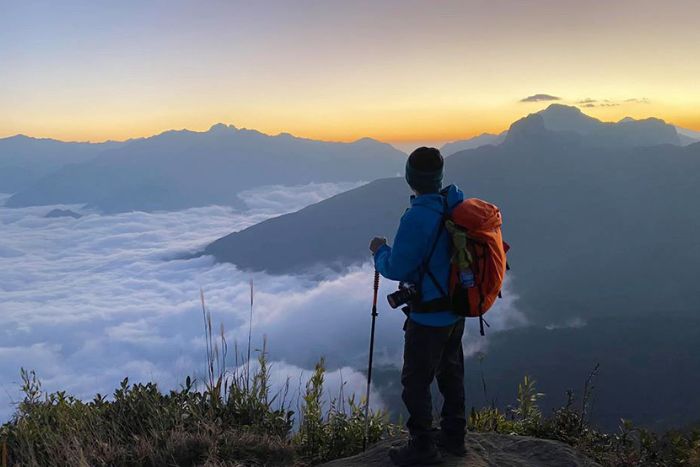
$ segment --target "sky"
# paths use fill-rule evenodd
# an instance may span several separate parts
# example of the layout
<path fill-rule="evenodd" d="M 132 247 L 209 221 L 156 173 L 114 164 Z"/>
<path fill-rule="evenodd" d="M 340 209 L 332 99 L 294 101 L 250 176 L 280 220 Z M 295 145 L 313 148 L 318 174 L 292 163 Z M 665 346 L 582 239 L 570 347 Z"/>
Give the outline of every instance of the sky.
<path fill-rule="evenodd" d="M 604 120 L 657 116 L 682 127 L 700 130 L 700 2 L 693 0 L 666 1 L 630 0 L 450 1 L 378 0 L 198 1 L 167 0 L 114 2 L 90 0 L 41 1 L 33 0 L 0 0 L 0 137 L 19 133 L 67 140 L 98 141 L 146 136 L 170 129 L 205 130 L 218 121 L 274 134 L 285 132 L 316 139 L 350 141 L 366 136 L 399 144 L 415 141 L 448 141 L 506 129 L 511 122 L 552 102 L 579 105 L 588 114 Z"/>

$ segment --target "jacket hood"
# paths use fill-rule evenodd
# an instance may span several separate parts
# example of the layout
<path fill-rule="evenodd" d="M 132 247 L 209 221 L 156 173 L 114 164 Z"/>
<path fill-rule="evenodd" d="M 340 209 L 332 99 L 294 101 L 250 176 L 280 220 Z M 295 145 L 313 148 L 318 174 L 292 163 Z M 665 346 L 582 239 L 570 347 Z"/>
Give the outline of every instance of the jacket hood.
<path fill-rule="evenodd" d="M 449 185 L 438 193 L 423 194 L 418 196 L 411 196 L 411 206 L 423 206 L 442 214 L 444 211 L 445 197 L 447 200 L 448 212 L 452 212 L 453 208 L 464 200 L 464 193 L 455 185 Z"/>

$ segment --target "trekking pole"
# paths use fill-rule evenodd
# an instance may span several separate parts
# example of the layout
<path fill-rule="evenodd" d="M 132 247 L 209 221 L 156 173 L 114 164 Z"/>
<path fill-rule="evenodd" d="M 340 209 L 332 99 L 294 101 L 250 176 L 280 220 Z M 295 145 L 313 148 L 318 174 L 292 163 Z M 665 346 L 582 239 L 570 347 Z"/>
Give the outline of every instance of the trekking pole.
<path fill-rule="evenodd" d="M 368 440 L 370 423 L 369 414 L 370 388 L 371 382 L 373 355 L 375 328 L 375 323 L 377 315 L 377 301 L 380 275 L 379 277 L 379 272 L 375 270 L 374 277 L 374 291 L 373 298 L 370 340 L 367 381 L 365 415 L 365 430 L 363 442 L 363 451 L 366 450 Z"/>

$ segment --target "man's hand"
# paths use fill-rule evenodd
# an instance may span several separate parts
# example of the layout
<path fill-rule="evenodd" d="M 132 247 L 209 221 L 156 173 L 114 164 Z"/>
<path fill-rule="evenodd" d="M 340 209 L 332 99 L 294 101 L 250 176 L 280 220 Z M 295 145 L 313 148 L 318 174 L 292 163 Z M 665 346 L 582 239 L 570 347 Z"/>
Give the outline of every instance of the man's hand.
<path fill-rule="evenodd" d="M 376 252 L 379 248 L 387 243 L 387 239 L 383 237 L 374 237 L 371 241 L 369 247 L 370 250 L 374 255 Z"/>

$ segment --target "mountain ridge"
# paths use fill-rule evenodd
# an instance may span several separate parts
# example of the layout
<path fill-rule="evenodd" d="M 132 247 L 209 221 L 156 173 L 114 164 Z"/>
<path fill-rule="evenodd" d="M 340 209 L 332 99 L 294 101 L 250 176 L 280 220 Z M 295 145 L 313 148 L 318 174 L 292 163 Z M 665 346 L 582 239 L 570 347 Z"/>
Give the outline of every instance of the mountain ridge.
<path fill-rule="evenodd" d="M 544 127 L 552 131 L 573 132 L 585 136 L 595 137 L 599 140 L 598 144 L 607 146 L 636 145 L 642 146 L 660 144 L 688 145 L 700 139 L 700 132 L 696 132 L 698 136 L 693 140 L 694 131 L 690 130 L 685 130 L 667 123 L 661 119 L 653 117 L 642 119 L 636 119 L 629 117 L 622 118 L 616 122 L 606 122 L 587 115 L 578 107 L 555 103 L 530 115 L 541 115 L 544 119 Z M 507 138 L 508 130 L 498 134 L 486 133 L 469 139 L 459 140 L 444 144 L 441 149 L 445 157 L 467 149 L 473 149 L 485 145 L 495 145 L 500 144 Z"/>
<path fill-rule="evenodd" d="M 121 142 L 109 141 L 101 143 L 77 142 L 68 142 L 50 138 L 37 138 L 21 134 L 0 138 L 0 192 L 12 193 L 26 188 L 52 172 L 70 164 L 82 163 L 99 156 L 103 151 L 121 146 L 127 143 Z"/>
<path fill-rule="evenodd" d="M 700 240 L 694 232 L 700 229 L 700 214 L 683 208 L 687 200 L 700 198 L 700 146 L 603 147 L 587 145 L 580 135 L 543 129 L 541 116 L 531 116 L 514 123 L 505 143 L 498 146 L 489 145 L 461 152 L 446 158 L 446 183 L 457 183 L 467 195 L 486 199 L 500 206 L 504 215 L 504 235 L 513 239 L 513 264 L 524 263 L 518 275 L 522 286 L 521 296 L 535 309 L 552 309 L 552 291 L 549 282 L 566 284 L 565 291 L 581 280 L 605 290 L 613 272 L 629 277 L 626 288 L 639 292 L 621 295 L 611 291 L 596 297 L 596 303 L 608 300 L 604 308 L 633 303 L 642 310 L 672 301 L 689 305 L 700 298 L 690 279 L 691 272 L 679 267 L 694 258 L 700 263 Z M 227 235 L 209 244 L 203 252 L 214 256 L 217 261 L 230 262 L 243 269 L 264 270 L 273 274 L 295 273 L 324 266 L 338 269 L 370 260 L 366 243 L 373 235 L 385 235 L 391 240 L 402 212 L 408 205 L 409 190 L 402 177 L 378 180 L 297 211 Z M 664 285 L 652 300 L 643 282 L 650 279 L 643 264 L 655 264 L 671 273 L 663 277 Z M 653 248 L 664 236 L 663 225 L 675 225 L 677 238 L 687 249 L 662 252 Z M 570 309 L 585 307 L 587 299 L 577 293 L 566 300 Z M 533 259 L 531 251 L 560 251 L 559 255 Z M 604 254 L 591 256 L 591 247 L 601 242 Z M 566 266 L 569 261 L 581 262 L 575 271 Z M 649 226 L 644 220 L 654 215 L 658 223 Z M 637 268 L 634 274 L 627 273 L 627 268 Z"/>
<path fill-rule="evenodd" d="M 388 144 L 365 138 L 350 142 L 330 142 L 300 138 L 284 133 L 273 136 L 255 130 L 239 129 L 232 125 L 216 124 L 206 131 L 170 130 L 151 137 L 132 141 L 122 146 L 104 151 L 99 158 L 62 167 L 9 198 L 5 204 L 9 207 L 49 204 L 86 204 L 104 212 L 117 212 L 133 210 L 169 210 L 213 204 L 222 204 L 243 207 L 237 193 L 264 185 L 293 185 L 317 182 L 339 182 L 367 180 L 379 176 L 395 175 L 402 169 L 406 155 Z"/>

